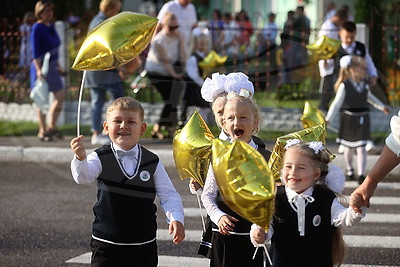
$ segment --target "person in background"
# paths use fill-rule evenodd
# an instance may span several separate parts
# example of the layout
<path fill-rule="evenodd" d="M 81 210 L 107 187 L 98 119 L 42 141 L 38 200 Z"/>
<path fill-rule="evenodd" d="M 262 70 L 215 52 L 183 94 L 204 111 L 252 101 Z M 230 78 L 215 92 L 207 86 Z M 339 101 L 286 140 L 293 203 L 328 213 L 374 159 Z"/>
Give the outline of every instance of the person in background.
<path fill-rule="evenodd" d="M 318 61 L 320 75 L 321 79 L 320 84 L 321 99 L 320 104 L 318 108 L 326 112 L 328 110 L 330 102 L 333 96 L 334 88 L 334 84 L 337 78 L 334 76 L 338 75 L 334 73 L 335 62 L 333 58 L 329 59 L 323 60 Z M 339 40 L 339 34 L 340 27 L 347 19 L 347 12 L 343 10 L 338 10 L 332 18 L 328 20 L 323 23 L 318 34 L 318 38 L 319 38 L 325 35 L 326 36 L 333 39 Z"/>
<path fill-rule="evenodd" d="M 201 95 L 201 88 L 204 82 L 203 71 L 199 64 L 206 56 L 208 53 L 210 36 L 208 28 L 202 28 L 198 27 L 193 30 L 194 51 L 188 59 L 186 63 L 186 88 L 184 98 L 184 107 L 181 116 L 181 120 L 182 126 L 186 122 L 187 116 L 187 108 L 191 106 L 195 106 L 199 108 L 199 112 L 206 122 L 207 122 L 208 115 L 211 111 L 209 103 L 204 100 Z"/>
<path fill-rule="evenodd" d="M 158 32 L 162 29 L 165 13 L 173 13 L 175 16 L 180 27 L 180 31 L 183 36 L 185 43 L 186 47 L 186 51 L 191 51 L 190 46 L 191 34 L 192 30 L 196 27 L 197 23 L 197 15 L 195 6 L 192 4 L 192 0 L 172 0 L 165 3 L 160 10 L 156 18 L 159 19 L 159 23 L 157 26 L 156 32 Z"/>
<path fill-rule="evenodd" d="M 239 39 L 239 43 L 242 47 L 243 49 L 247 50 L 247 46 L 248 46 L 250 42 L 250 38 L 254 31 L 253 25 L 252 24 L 246 11 L 246 10 L 242 9 L 237 15 L 237 22 L 239 26 L 240 32 Z"/>
<path fill-rule="evenodd" d="M 239 44 L 239 26 L 233 18 L 231 13 L 224 13 L 223 17 L 224 23 L 222 51 L 222 54 L 227 56 L 230 58 L 237 56 L 239 49 L 238 42 Z"/>
<path fill-rule="evenodd" d="M 365 59 L 359 56 L 355 56 L 345 55 L 340 60 L 340 72 L 339 77 L 335 85 L 337 92 L 325 119 L 328 125 L 333 115 L 341 111 L 340 123 L 338 137 L 338 142 L 344 146 L 344 155 L 347 179 L 350 180 L 355 180 L 353 165 L 353 155 L 357 150 L 357 161 L 358 181 L 360 184 L 364 181 L 367 158 L 366 144 L 371 140 L 370 129 L 369 104 L 373 105 L 376 109 L 380 110 L 386 114 L 389 114 L 389 109 L 378 99 L 371 93 L 370 88 L 366 80 L 366 73 L 367 69 Z"/>
<path fill-rule="evenodd" d="M 92 114 L 91 131 L 92 131 L 91 144 L 97 144 L 99 145 L 109 143 L 110 139 L 106 136 L 102 134 L 103 107 L 106 100 L 107 92 L 111 94 L 113 100 L 114 99 L 124 96 L 123 84 L 123 80 L 128 76 L 127 73 L 132 73 L 140 64 L 140 58 L 138 57 L 125 66 L 125 67 L 103 71 L 86 71 L 85 87 L 90 89 Z M 90 31 L 103 21 L 119 13 L 122 6 L 121 2 L 118 0 L 101 0 L 99 6 L 99 11 L 95 17 L 91 21 L 89 25 L 89 31 Z"/>
<path fill-rule="evenodd" d="M 46 114 L 38 108 L 37 112 L 39 124 L 39 129 L 38 136 L 41 141 L 50 141 L 54 138 L 62 139 L 63 137 L 61 133 L 56 127 L 57 120 L 60 114 L 65 97 L 65 91 L 60 72 L 64 72 L 58 62 L 59 51 L 59 47 L 61 43 L 60 39 L 56 31 L 54 23 L 54 4 L 50 1 L 38 1 L 35 6 L 35 15 L 38 19 L 32 28 L 30 39 L 33 60 L 32 60 L 30 68 L 30 75 L 31 87 L 33 90 L 36 79 L 46 80 L 49 90 L 54 96 L 54 100 L 49 109 L 50 122 L 46 126 Z M 48 74 L 44 77 L 42 73 L 42 65 L 45 54 L 49 52 L 50 54 Z"/>
<path fill-rule="evenodd" d="M 30 38 L 32 26 L 35 21 L 34 20 L 34 16 L 33 12 L 29 11 L 24 14 L 23 21 L 24 22 L 20 25 L 19 30 L 21 37 L 20 49 L 19 58 L 19 67 L 21 68 L 22 74 L 20 78 L 23 81 L 28 78 L 29 74 L 29 69 L 32 59 L 32 53 L 30 41 Z"/>
<path fill-rule="evenodd" d="M 212 15 L 213 13 L 213 19 L 210 21 L 208 26 L 211 31 L 212 49 L 219 53 L 221 52 L 221 47 L 223 40 L 222 36 L 224 27 L 224 22 L 222 18 L 220 10 L 216 9 L 214 9 Z"/>
<path fill-rule="evenodd" d="M 326 6 L 326 11 L 325 16 L 323 20 L 323 22 L 324 22 L 330 19 L 335 15 L 336 11 L 336 5 L 334 1 L 329 1 Z"/>
<path fill-rule="evenodd" d="M 281 42 L 280 46 L 283 51 L 282 56 L 282 64 L 283 62 L 282 71 L 282 84 L 288 84 L 292 83 L 292 68 L 294 63 L 293 46 L 292 41 L 293 43 L 293 37 L 294 31 L 293 33 L 294 17 L 294 11 L 287 11 L 287 19 L 284 24 L 283 30 L 281 34 Z"/>
<path fill-rule="evenodd" d="M 161 95 L 165 104 L 161 113 L 158 121 L 154 126 L 151 132 L 152 137 L 156 139 L 164 139 L 173 136 L 178 121 L 177 106 L 179 101 L 179 97 L 182 93 L 182 89 L 178 82 L 183 81 L 187 54 L 185 39 L 183 35 L 179 30 L 180 26 L 176 17 L 173 13 L 168 12 L 163 15 L 162 29 L 159 33 L 155 35 L 151 42 L 149 51 L 145 66 L 150 81 L 156 88 Z M 164 126 L 169 134 L 166 137 L 162 132 Z"/>

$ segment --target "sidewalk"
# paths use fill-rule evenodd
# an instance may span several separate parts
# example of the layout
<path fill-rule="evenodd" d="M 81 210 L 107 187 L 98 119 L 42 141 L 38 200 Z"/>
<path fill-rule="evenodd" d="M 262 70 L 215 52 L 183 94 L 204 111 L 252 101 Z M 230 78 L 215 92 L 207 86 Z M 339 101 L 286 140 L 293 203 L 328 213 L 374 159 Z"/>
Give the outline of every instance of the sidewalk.
<path fill-rule="evenodd" d="M 48 162 L 53 163 L 62 163 L 68 164 L 73 156 L 74 155 L 69 147 L 69 143 L 73 136 L 67 136 L 62 140 L 47 142 L 43 142 L 34 136 L 15 136 L 11 137 L 0 137 L 0 161 L 33 162 L 39 162 L 44 163 Z M 147 138 L 143 138 L 139 140 L 142 145 L 159 155 L 160 159 L 166 167 L 173 167 L 174 165 L 172 149 L 172 140 L 156 140 Z M 367 163 L 367 172 L 372 168 L 379 156 L 383 144 L 379 144 L 375 149 L 369 152 Z M 337 149 L 337 145 L 333 143 L 326 144 L 330 151 L 336 155 L 336 159 L 332 162 L 336 165 L 344 169 L 343 154 L 338 154 Z M 90 137 L 85 140 L 85 144 L 88 151 L 89 152 L 98 147 L 97 145 L 90 145 Z M 397 166 L 390 174 L 393 176 L 400 176 L 400 166 Z M 270 141 L 266 141 L 267 148 L 272 150 L 274 142 Z"/>

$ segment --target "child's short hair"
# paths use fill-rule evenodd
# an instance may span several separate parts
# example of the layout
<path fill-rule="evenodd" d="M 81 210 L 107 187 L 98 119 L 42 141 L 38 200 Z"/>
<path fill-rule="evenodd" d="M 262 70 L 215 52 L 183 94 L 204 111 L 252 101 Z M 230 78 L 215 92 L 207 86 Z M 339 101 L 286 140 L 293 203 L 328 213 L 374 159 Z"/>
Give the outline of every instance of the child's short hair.
<path fill-rule="evenodd" d="M 253 99 L 253 98 L 246 96 L 241 95 L 236 93 L 237 92 L 231 92 L 226 96 L 227 100 L 228 101 L 229 101 L 233 99 L 238 99 L 239 102 L 248 104 L 249 105 L 250 105 L 255 119 L 257 122 L 256 128 L 254 129 L 253 130 L 253 134 L 256 134 L 259 130 L 260 122 L 261 124 L 260 112 L 259 108 Z"/>
<path fill-rule="evenodd" d="M 348 18 L 348 12 L 346 10 L 342 9 L 341 9 L 337 11 L 334 16 L 346 21 Z"/>
<path fill-rule="evenodd" d="M 354 22 L 350 21 L 348 21 L 344 22 L 341 26 L 341 30 L 342 29 L 348 32 L 352 33 L 356 32 L 356 24 Z"/>
<path fill-rule="evenodd" d="M 116 9 L 120 9 L 122 4 L 121 4 L 120 0 L 101 0 L 99 4 L 99 10 L 103 12 L 107 11 L 110 8 Z"/>
<path fill-rule="evenodd" d="M 284 148 L 288 149 L 291 148 L 296 148 L 300 150 L 306 157 L 308 157 L 317 168 L 320 168 L 321 172 L 320 178 L 318 180 L 319 183 L 323 183 L 325 182 L 325 178 L 328 172 L 328 164 L 330 161 L 330 156 L 329 154 L 322 144 L 322 142 L 315 142 L 305 143 L 297 139 L 293 139 L 298 141 L 299 142 L 292 145 L 288 145 Z"/>
<path fill-rule="evenodd" d="M 122 97 L 114 100 L 109 106 L 107 110 L 107 114 L 117 109 L 129 110 L 137 112 L 139 112 L 140 117 L 143 122 L 144 118 L 144 110 L 140 102 L 136 100 L 131 97 Z"/>

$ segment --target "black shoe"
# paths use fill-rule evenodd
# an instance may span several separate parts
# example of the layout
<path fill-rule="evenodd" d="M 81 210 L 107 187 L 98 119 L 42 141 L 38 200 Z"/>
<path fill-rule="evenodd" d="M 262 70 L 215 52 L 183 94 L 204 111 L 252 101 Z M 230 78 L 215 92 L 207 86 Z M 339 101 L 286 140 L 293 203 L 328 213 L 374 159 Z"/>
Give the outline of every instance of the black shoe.
<path fill-rule="evenodd" d="M 361 184 L 362 184 L 365 179 L 365 176 L 364 175 L 360 175 L 358 178 L 358 183 Z"/>
<path fill-rule="evenodd" d="M 352 175 L 346 175 L 346 180 L 350 181 L 354 181 L 355 179 L 355 178 L 354 174 L 350 174 Z"/>

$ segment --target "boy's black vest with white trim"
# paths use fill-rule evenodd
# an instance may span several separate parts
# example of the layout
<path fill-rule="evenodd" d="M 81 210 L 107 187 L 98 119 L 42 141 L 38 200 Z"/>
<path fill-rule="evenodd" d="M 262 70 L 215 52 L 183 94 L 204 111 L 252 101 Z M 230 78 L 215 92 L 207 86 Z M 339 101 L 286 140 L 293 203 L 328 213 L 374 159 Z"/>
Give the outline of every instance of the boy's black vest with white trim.
<path fill-rule="evenodd" d="M 275 202 L 275 213 L 273 219 L 273 225 L 274 233 L 271 241 L 274 266 L 332 266 L 332 236 L 333 226 L 331 224 L 331 207 L 336 195 L 328 189 L 317 185 L 314 189 L 312 196 L 315 198 L 314 202 L 307 204 L 305 212 L 305 236 L 300 236 L 298 229 L 298 225 L 297 212 L 293 210 L 287 198 L 284 186 L 278 186 Z M 304 256 L 309 254 L 310 257 Z"/>
<path fill-rule="evenodd" d="M 223 200 L 223 199 L 219 191 L 218 190 L 217 200 L 217 204 L 220 210 L 229 215 L 234 217 L 239 220 L 236 222 L 234 222 L 235 226 L 232 232 L 239 233 L 249 233 L 252 223 L 247 220 L 229 208 Z M 270 158 L 271 152 L 259 146 L 258 146 L 257 150 L 261 153 L 267 162 L 268 162 L 269 158 Z M 218 229 L 217 225 L 213 223 L 213 227 L 214 229 Z"/>
<path fill-rule="evenodd" d="M 93 235 L 98 238 L 104 239 L 116 243 L 141 243 L 152 240 L 156 237 L 157 224 L 156 223 L 156 212 L 157 208 L 154 202 L 156 195 L 154 180 L 154 174 L 159 161 L 158 156 L 139 145 L 138 168 L 136 173 L 132 179 L 128 179 L 121 169 L 120 165 L 117 160 L 110 145 L 107 145 L 95 150 L 101 162 L 102 167 L 102 171 L 97 180 L 98 189 L 97 196 L 97 202 L 93 208 L 95 219 L 93 223 Z"/>

